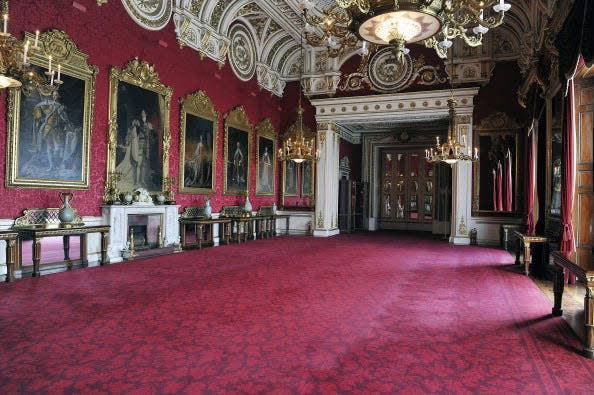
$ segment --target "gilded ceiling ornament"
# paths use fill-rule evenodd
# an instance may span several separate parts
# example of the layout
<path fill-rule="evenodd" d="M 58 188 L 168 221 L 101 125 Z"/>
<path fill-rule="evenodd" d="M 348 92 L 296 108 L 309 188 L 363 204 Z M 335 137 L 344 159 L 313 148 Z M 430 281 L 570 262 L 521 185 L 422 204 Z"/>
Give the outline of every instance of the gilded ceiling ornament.
<path fill-rule="evenodd" d="M 414 84 L 425 85 L 433 85 L 445 83 L 446 79 L 439 76 L 439 67 L 430 66 L 425 64 L 424 56 L 412 59 L 408 54 L 404 55 L 404 63 L 398 63 L 393 55 L 391 48 L 383 48 L 373 55 L 369 63 L 363 62 L 356 72 L 348 75 L 339 87 L 339 90 L 346 91 L 354 91 L 369 88 L 374 91 L 383 92 L 396 92 L 404 90 Z"/>
<path fill-rule="evenodd" d="M 256 68 L 256 54 L 255 45 L 252 36 L 244 25 L 240 24 L 234 24 L 230 30 L 229 36 L 231 41 L 230 49 L 228 55 L 232 69 L 237 77 L 241 80 L 244 81 L 250 80 L 254 75 Z"/>
<path fill-rule="evenodd" d="M 160 30 L 167 24 L 172 14 L 172 2 L 169 0 L 122 0 L 122 3 L 129 14 L 136 23 L 148 30 Z"/>

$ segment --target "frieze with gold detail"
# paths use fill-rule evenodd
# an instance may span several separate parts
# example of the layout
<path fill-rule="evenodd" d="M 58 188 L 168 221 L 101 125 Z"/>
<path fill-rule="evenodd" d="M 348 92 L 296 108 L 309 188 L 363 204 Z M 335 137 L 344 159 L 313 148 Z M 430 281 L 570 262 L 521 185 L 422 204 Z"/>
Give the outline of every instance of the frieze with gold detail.
<path fill-rule="evenodd" d="M 168 23 L 172 13 L 172 1 L 168 0 L 122 0 L 125 9 L 135 22 L 146 29 L 151 30 L 160 30 Z"/>
<path fill-rule="evenodd" d="M 423 56 L 413 59 L 407 54 L 403 63 L 399 63 L 394 61 L 393 51 L 389 48 L 383 48 L 373 55 L 369 62 L 369 66 L 363 68 L 354 73 L 347 75 L 341 85 L 339 85 L 339 90 L 346 91 L 354 91 L 369 88 L 374 91 L 383 92 L 397 92 L 405 89 L 415 84 L 428 86 L 445 83 L 446 79 L 440 75 L 440 67 L 431 66 L 426 64 Z"/>

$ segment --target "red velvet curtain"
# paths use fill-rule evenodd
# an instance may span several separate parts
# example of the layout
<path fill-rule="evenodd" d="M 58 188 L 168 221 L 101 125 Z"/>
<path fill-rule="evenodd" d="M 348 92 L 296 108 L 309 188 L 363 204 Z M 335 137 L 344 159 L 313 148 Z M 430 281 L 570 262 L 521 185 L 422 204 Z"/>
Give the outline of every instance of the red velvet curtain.
<path fill-rule="evenodd" d="M 505 173 L 505 211 L 513 211 L 512 188 L 512 162 L 511 153 L 509 149 L 508 149 L 505 160 L 505 168 L 506 166 Z"/>
<path fill-rule="evenodd" d="M 572 219 L 573 211 L 573 200 L 575 189 L 575 163 L 574 159 L 575 143 L 575 123 L 574 100 L 574 84 L 573 79 L 568 81 L 568 90 L 566 98 L 565 119 L 563 135 L 563 182 L 561 200 L 562 236 L 561 237 L 560 250 L 564 252 L 570 252 L 575 251 L 575 243 L 573 235 Z"/>
<path fill-rule="evenodd" d="M 534 118 L 528 134 L 527 166 L 528 170 L 527 197 L 527 231 L 529 235 L 533 235 L 535 231 L 534 205 L 535 199 L 535 187 L 536 181 L 535 177 L 536 163 L 536 135 L 538 128 L 538 120 Z"/>

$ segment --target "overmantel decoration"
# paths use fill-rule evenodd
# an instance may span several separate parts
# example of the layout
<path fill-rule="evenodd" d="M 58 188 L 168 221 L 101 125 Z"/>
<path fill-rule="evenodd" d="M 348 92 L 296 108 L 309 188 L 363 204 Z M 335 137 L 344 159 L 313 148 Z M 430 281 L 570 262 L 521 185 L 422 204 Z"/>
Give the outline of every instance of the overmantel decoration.
<path fill-rule="evenodd" d="M 368 66 L 365 61 L 361 63 L 362 69 L 348 75 L 338 89 L 342 91 L 355 91 L 368 88 L 374 91 L 386 93 L 389 92 L 399 92 L 415 84 L 428 86 L 446 83 L 446 78 L 440 75 L 440 66 L 435 67 L 427 64 L 423 55 L 414 59 L 407 53 L 402 64 L 395 63 L 393 53 L 390 48 L 383 48 L 375 53 L 371 58 Z"/>
<path fill-rule="evenodd" d="M 89 160 L 90 140 L 93 125 L 97 67 L 88 64 L 88 55 L 81 52 L 77 46 L 64 31 L 53 29 L 39 35 L 25 32 L 23 41 L 32 43 L 37 42 L 38 50 L 30 54 L 28 75 L 30 80 L 19 89 L 11 89 L 8 98 L 8 133 L 6 177 L 7 187 L 64 188 L 85 189 L 89 187 Z M 47 67 L 53 61 L 54 66 L 52 80 L 60 82 L 60 86 L 46 83 L 45 74 L 49 74 Z"/>
<path fill-rule="evenodd" d="M 172 191 L 162 190 L 166 185 L 171 184 L 169 174 L 169 152 L 171 141 L 169 126 L 172 89 L 159 82 L 159 77 L 153 66 L 146 61 L 135 58 L 122 69 L 115 67 L 110 70 L 109 93 L 109 125 L 107 163 L 107 174 L 104 201 L 113 203 L 119 200 L 119 187 L 111 178 L 116 178 L 122 185 L 125 193 L 142 187 L 151 192 L 171 195 Z M 158 152 L 163 152 L 160 158 Z"/>

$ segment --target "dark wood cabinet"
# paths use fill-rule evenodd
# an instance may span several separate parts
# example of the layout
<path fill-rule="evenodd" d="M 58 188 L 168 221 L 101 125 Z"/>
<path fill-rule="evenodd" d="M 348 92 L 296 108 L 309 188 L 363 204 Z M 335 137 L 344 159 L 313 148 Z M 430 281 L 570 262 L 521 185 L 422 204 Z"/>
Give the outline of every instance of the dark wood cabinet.
<path fill-rule="evenodd" d="M 357 231 L 365 230 L 365 219 L 367 214 L 368 188 L 368 183 L 341 179 L 339 182 L 339 196 L 338 219 L 338 224 L 340 231 L 345 233 Z"/>

